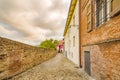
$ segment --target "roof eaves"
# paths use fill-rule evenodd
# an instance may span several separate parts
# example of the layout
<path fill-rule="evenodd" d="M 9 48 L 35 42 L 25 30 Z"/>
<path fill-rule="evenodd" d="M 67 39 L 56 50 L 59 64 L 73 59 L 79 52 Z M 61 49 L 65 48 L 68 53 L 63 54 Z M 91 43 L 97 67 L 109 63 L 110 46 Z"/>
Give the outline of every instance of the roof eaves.
<path fill-rule="evenodd" d="M 72 0 L 69 8 L 68 17 L 67 18 L 65 27 L 63 36 L 65 36 L 69 27 L 68 27 L 70 23 L 72 16 L 74 12 L 77 1 L 78 0 Z"/>

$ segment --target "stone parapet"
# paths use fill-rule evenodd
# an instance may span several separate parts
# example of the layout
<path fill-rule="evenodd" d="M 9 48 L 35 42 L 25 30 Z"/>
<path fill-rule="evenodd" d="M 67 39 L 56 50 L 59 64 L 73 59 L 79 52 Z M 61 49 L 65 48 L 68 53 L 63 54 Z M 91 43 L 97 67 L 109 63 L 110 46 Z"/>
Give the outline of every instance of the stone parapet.
<path fill-rule="evenodd" d="M 38 47 L 36 47 L 25 44 L 15 41 L 7 39 L 0 37 L 0 80 L 3 79 L 11 77 L 20 73 L 27 70 L 27 69 L 32 68 L 32 67 L 41 63 L 55 56 L 58 53 L 53 49 L 45 49 Z"/>

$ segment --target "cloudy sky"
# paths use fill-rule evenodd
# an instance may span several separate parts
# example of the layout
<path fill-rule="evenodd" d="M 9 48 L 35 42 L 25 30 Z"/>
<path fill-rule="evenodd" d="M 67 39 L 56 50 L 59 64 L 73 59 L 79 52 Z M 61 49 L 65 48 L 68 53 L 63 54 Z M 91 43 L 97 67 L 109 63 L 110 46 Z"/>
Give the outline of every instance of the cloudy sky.
<path fill-rule="evenodd" d="M 70 3 L 71 0 L 0 0 L 0 36 L 3 37 L 8 38 L 14 40 L 15 40 L 28 44 L 33 45 L 37 45 L 42 41 L 46 39 L 52 38 L 55 39 L 62 39 L 62 38 L 67 16 Z"/>

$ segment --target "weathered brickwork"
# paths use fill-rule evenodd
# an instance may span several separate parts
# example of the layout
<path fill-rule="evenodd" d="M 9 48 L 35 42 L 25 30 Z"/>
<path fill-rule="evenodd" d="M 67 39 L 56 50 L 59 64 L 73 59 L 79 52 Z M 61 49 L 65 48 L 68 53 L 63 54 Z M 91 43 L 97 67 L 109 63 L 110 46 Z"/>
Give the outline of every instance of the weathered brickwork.
<path fill-rule="evenodd" d="M 56 51 L 51 49 L 44 49 L 37 47 L 32 46 L 25 44 L 10 40 L 3 38 L 0 37 L 0 79 L 1 79 L 13 76 L 26 70 L 32 67 L 45 61 L 55 56 L 56 55 Z"/>
<path fill-rule="evenodd" d="M 81 57 L 82 67 L 85 68 L 85 58 L 84 51 L 90 51 L 90 62 L 91 69 L 90 67 L 91 72 L 91 76 L 97 80 L 119 80 L 120 78 L 120 15 L 117 16 L 112 18 L 111 19 L 100 26 L 96 28 L 93 24 L 93 30 L 91 32 L 87 32 L 87 7 L 85 7 L 89 4 L 87 3 L 91 0 L 79 0 L 81 1 L 80 4 L 80 27 L 81 35 L 80 33 L 81 41 Z M 93 17 L 94 19 L 94 16 Z"/>
<path fill-rule="evenodd" d="M 101 43 L 103 44 L 89 46 L 83 47 L 83 50 L 86 51 L 90 51 L 91 59 L 91 74 L 92 72 L 91 76 L 92 76 L 97 80 L 119 80 L 120 78 L 120 41 L 113 41 L 115 42 Z"/>
<path fill-rule="evenodd" d="M 88 33 L 86 32 L 82 35 L 86 37 L 83 37 L 82 41 L 83 45 L 87 45 L 100 43 L 112 41 L 116 40 L 120 40 L 120 15 L 116 17 L 107 22 L 99 27 L 95 29 L 92 29 L 94 30 Z M 86 30 L 88 29 L 82 28 Z"/>

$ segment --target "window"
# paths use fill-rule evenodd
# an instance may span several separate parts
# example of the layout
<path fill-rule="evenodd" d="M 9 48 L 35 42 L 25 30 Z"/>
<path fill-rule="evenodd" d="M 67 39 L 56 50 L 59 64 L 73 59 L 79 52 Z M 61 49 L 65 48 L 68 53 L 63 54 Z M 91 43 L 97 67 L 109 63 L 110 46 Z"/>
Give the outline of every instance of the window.
<path fill-rule="evenodd" d="M 73 17 L 73 26 L 75 26 L 75 14 Z"/>
<path fill-rule="evenodd" d="M 75 48 L 75 36 L 73 36 L 73 45 Z"/>
<path fill-rule="evenodd" d="M 69 40 L 69 47 L 71 47 L 71 40 Z"/>
<path fill-rule="evenodd" d="M 73 53 L 71 51 L 71 58 L 73 58 Z"/>
<path fill-rule="evenodd" d="M 108 15 L 108 9 L 109 9 L 107 5 L 108 5 L 107 2 L 108 4 L 107 0 L 96 0 L 96 12 L 95 10 L 96 14 L 95 12 L 96 16 L 96 27 L 100 26 L 102 24 L 106 21 L 107 21 L 109 13 Z"/>
<path fill-rule="evenodd" d="M 110 5 L 110 12 L 111 12 L 110 16 L 112 17 L 120 13 L 120 0 L 111 0 Z"/>
<path fill-rule="evenodd" d="M 92 25 L 93 27 L 92 22 L 93 19 L 92 14 L 92 5 L 91 0 L 90 0 L 87 7 L 87 32 L 90 32 L 92 29 Z"/>

